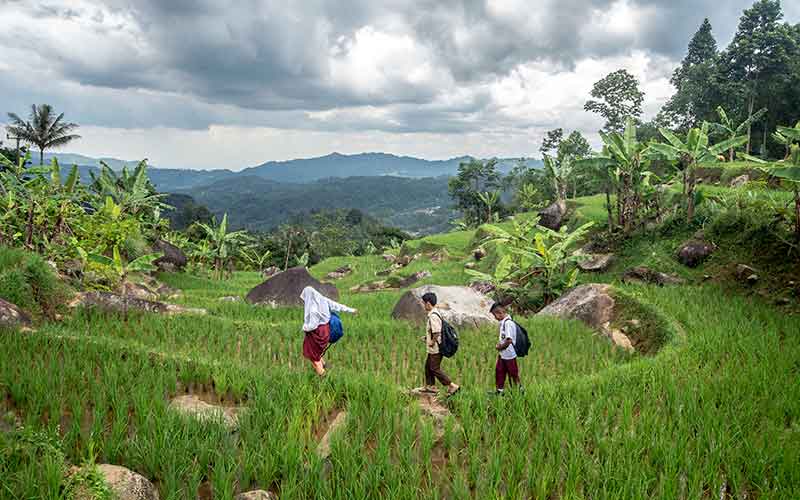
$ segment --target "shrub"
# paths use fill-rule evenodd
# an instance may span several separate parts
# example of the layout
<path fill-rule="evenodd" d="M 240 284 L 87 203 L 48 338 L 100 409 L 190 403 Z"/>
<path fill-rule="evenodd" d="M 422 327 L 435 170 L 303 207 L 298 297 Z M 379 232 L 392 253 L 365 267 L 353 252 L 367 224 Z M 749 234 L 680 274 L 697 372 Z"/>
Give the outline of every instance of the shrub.
<path fill-rule="evenodd" d="M 64 303 L 68 290 L 60 281 L 51 267 L 39 255 L 30 253 L 19 249 L 0 247 L 0 297 L 14 304 L 35 316 L 53 317 L 58 307 Z"/>

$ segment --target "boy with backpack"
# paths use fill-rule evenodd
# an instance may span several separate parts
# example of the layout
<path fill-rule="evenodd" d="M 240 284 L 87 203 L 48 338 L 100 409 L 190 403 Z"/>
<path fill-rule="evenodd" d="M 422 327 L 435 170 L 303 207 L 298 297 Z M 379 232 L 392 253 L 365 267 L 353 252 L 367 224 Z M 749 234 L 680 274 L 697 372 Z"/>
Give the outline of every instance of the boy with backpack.
<path fill-rule="evenodd" d="M 448 352 L 453 348 L 443 342 L 443 332 L 445 328 L 453 330 L 442 318 L 436 307 L 438 300 L 436 294 L 428 292 L 422 295 L 423 304 L 428 314 L 426 329 L 426 334 L 423 338 L 426 344 L 427 356 L 425 366 L 425 384 L 424 392 L 435 394 L 436 390 L 435 384 L 436 380 L 448 388 L 447 395 L 451 396 L 460 390 L 460 386 L 453 383 L 441 368 L 443 355 L 452 356 L 456 351 Z"/>
<path fill-rule="evenodd" d="M 495 373 L 496 377 L 496 394 L 500 395 L 504 393 L 506 379 L 510 378 L 512 386 L 522 389 L 520 382 L 517 360 L 518 355 L 523 356 L 527 354 L 529 343 L 526 332 L 516 324 L 501 304 L 495 302 L 490 309 L 491 314 L 500 322 L 499 331 L 499 341 L 496 345 L 498 356 Z M 520 347 L 522 352 L 517 352 Z"/>

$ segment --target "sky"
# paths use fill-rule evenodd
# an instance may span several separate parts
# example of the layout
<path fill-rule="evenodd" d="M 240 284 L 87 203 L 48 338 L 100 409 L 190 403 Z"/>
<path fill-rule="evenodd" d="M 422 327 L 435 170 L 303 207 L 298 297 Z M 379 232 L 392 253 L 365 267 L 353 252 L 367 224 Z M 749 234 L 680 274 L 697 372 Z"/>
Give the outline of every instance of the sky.
<path fill-rule="evenodd" d="M 33 103 L 50 103 L 70 121 L 79 123 L 81 139 L 67 147 L 68 152 L 128 159 L 148 158 L 154 166 L 236 170 L 271 160 L 376 151 L 434 159 L 471 155 L 478 157 L 537 157 L 542 137 L 550 129 L 580 130 L 596 145 L 602 119 L 582 110 L 593 83 L 611 72 L 624 67 L 637 77 L 645 94 L 645 117 L 652 117 L 673 92 L 668 80 L 704 17 L 709 17 L 721 48 L 732 39 L 741 12 L 752 0 L 230 0 L 0 0 L 0 125 L 9 111 L 25 116 Z M 783 1 L 786 21 L 800 23 L 800 1 Z"/>

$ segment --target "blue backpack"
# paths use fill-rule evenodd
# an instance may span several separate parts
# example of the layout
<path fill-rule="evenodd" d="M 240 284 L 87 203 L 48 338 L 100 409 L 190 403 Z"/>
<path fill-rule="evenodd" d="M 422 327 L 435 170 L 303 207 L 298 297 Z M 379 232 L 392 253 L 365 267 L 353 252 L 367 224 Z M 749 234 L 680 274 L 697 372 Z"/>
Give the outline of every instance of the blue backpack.
<path fill-rule="evenodd" d="M 332 344 L 337 342 L 344 335 L 343 326 L 341 320 L 339 316 L 336 312 L 331 311 L 329 324 L 330 330 L 330 335 L 329 342 Z"/>

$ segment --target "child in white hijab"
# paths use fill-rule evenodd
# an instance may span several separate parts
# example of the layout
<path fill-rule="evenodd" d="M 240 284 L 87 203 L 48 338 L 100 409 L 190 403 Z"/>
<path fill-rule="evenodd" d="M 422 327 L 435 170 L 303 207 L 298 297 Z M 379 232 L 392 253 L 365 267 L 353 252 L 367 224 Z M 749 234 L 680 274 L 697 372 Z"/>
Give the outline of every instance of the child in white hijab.
<path fill-rule="evenodd" d="M 304 303 L 304 316 L 303 331 L 306 333 L 303 346 L 303 354 L 312 364 L 318 376 L 325 376 L 325 369 L 323 355 L 328 346 L 330 338 L 330 328 L 329 324 L 332 311 L 357 314 L 357 310 L 331 300 L 326 297 L 312 287 L 305 287 L 301 293 L 301 297 Z"/>

